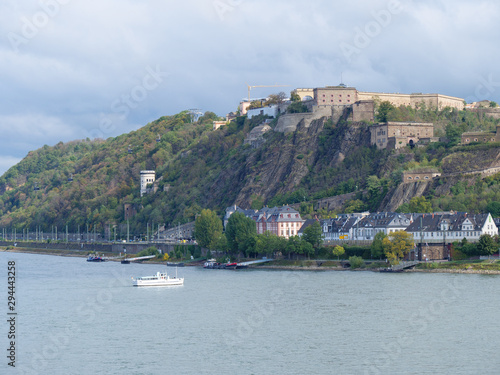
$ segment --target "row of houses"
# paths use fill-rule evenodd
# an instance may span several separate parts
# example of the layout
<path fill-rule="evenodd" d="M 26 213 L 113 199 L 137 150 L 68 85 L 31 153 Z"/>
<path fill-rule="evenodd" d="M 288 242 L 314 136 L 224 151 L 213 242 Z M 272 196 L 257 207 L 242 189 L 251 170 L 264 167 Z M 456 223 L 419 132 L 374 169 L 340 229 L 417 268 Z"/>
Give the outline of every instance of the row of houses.
<path fill-rule="evenodd" d="M 336 218 L 321 220 L 303 220 L 298 211 L 288 206 L 270 208 L 266 207 L 260 210 L 245 210 L 235 206 L 226 208 L 226 214 L 224 218 L 224 226 L 226 226 L 230 216 L 235 212 L 240 212 L 255 221 L 258 235 L 268 231 L 278 236 L 288 238 L 296 235 L 300 236 L 305 228 L 316 221 L 320 222 L 322 228 L 324 240 L 328 242 L 356 241 L 371 242 L 377 233 L 381 232 L 387 235 L 397 231 L 407 231 L 413 235 L 415 243 L 451 243 L 465 238 L 470 242 L 477 242 L 482 234 L 488 234 L 492 236 L 498 235 L 499 220 L 494 220 L 490 213 L 482 214 L 470 214 L 463 212 L 449 212 L 425 214 L 415 213 L 411 214 L 393 213 L 395 212 L 341 214 Z"/>
<path fill-rule="evenodd" d="M 405 230 L 413 235 L 415 243 L 451 243 L 465 238 L 470 242 L 477 242 L 482 234 L 488 234 L 492 236 L 498 235 L 498 226 L 500 222 L 494 220 L 491 214 L 470 214 L 463 212 L 452 212 L 425 214 L 405 214 L 386 212 L 380 213 L 369 213 L 346 215 L 339 215 L 339 218 L 323 220 L 322 224 L 325 241 L 372 241 L 377 233 L 381 232 L 387 235 L 397 231 Z"/>

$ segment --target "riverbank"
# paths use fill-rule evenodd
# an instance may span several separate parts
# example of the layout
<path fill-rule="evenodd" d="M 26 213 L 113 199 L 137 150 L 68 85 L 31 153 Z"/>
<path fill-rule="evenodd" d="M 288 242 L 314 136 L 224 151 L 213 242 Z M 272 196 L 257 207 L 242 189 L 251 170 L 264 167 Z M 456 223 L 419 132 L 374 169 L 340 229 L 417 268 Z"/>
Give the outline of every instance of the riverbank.
<path fill-rule="evenodd" d="M 279 270 L 296 271 L 363 271 L 378 272 L 380 268 L 385 268 L 385 262 L 375 262 L 360 268 L 355 269 L 345 268 L 340 265 L 340 261 L 334 261 L 298 260 L 294 261 L 288 260 L 279 260 L 269 264 L 270 263 L 249 267 L 249 269 Z M 470 274 L 500 275 L 500 262 L 482 261 L 484 262 L 474 261 L 467 262 L 461 261 L 457 262 L 421 263 L 417 268 L 405 270 L 405 273 L 415 272 L 424 273 L 447 273 Z M 0 252 L 15 253 L 23 253 L 58 256 L 87 258 L 90 253 L 89 251 L 66 250 L 52 249 L 37 249 L 17 247 L 10 247 L 8 248 L 0 248 Z M 142 262 L 145 264 L 167 264 L 162 260 L 153 260 Z M 98 253 L 104 257 L 116 257 L 116 253 Z M 204 262 L 196 262 L 185 265 L 195 266 L 202 266 Z M 109 261 L 118 261 L 121 259 L 116 258 Z"/>
<path fill-rule="evenodd" d="M 71 257 L 81 257 L 85 258 L 88 257 L 89 251 L 62 250 L 56 249 L 37 249 L 18 247 L 11 247 L 9 248 L 0 248 L 0 252 L 15 253 L 24 253 L 44 255 L 62 256 Z M 105 256 L 110 256 L 114 255 L 112 253 L 106 254 L 105 252 Z"/>

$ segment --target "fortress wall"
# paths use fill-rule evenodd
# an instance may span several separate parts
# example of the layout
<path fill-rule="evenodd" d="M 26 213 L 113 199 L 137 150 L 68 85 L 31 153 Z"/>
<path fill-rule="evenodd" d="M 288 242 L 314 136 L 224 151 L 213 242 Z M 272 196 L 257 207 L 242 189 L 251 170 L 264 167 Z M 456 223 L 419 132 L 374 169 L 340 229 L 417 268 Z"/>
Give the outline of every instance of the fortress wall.
<path fill-rule="evenodd" d="M 320 106 L 315 108 L 314 112 L 291 114 L 286 114 L 279 117 L 277 126 L 274 130 L 278 132 L 288 133 L 296 130 L 298 124 L 303 120 L 305 121 L 305 127 L 308 128 L 313 120 L 319 119 L 323 117 L 332 117 L 332 106 Z"/>
<path fill-rule="evenodd" d="M 412 105 L 411 99 L 411 95 L 407 94 L 380 93 L 370 92 L 358 92 L 358 100 L 373 100 L 388 101 L 392 104 L 397 107 L 401 105 L 408 106 Z"/>
<path fill-rule="evenodd" d="M 370 100 L 371 101 L 359 101 L 352 105 L 352 110 L 353 108 L 352 115 L 352 121 L 357 122 L 367 121 L 368 122 L 374 122 L 374 102 Z"/>

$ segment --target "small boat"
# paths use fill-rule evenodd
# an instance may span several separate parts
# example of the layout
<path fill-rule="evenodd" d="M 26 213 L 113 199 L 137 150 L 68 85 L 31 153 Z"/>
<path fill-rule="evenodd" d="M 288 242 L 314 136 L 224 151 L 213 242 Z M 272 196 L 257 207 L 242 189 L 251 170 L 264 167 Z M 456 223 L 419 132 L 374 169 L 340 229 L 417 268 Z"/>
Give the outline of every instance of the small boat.
<path fill-rule="evenodd" d="M 178 278 L 177 275 L 173 277 L 170 276 L 165 273 L 157 272 L 156 275 L 151 276 L 147 276 L 132 278 L 133 282 L 133 286 L 172 286 L 183 285 L 184 278 Z"/>
<path fill-rule="evenodd" d="M 182 263 L 177 263 L 167 262 L 167 266 L 170 267 L 184 267 L 185 265 L 185 264 L 181 262 Z"/>
<path fill-rule="evenodd" d="M 121 264 L 130 264 L 130 260 L 126 259 L 122 259 L 124 260 L 121 260 Z"/>
<path fill-rule="evenodd" d="M 231 263 L 228 263 L 224 264 L 224 268 L 227 269 L 236 269 L 237 265 L 237 263 L 235 262 Z"/>
<path fill-rule="evenodd" d="M 211 259 L 204 263 L 203 267 L 207 269 L 215 269 L 219 268 L 220 264 L 213 259 Z"/>
<path fill-rule="evenodd" d="M 382 268 L 378 270 L 380 271 L 379 272 L 396 273 L 400 273 L 404 271 L 403 269 L 398 269 L 386 268 Z"/>
<path fill-rule="evenodd" d="M 107 260 L 99 256 L 95 256 L 89 255 L 88 259 L 87 257 L 87 262 L 103 262 Z"/>

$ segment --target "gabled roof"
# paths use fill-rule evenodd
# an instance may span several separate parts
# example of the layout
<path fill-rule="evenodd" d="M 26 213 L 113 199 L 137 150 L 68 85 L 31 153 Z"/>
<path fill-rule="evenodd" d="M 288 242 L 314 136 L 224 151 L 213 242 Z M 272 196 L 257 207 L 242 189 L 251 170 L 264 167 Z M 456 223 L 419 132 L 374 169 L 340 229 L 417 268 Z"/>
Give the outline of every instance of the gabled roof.
<path fill-rule="evenodd" d="M 360 221 L 357 225 L 361 228 L 399 228 L 406 227 L 410 224 L 411 220 L 411 216 L 409 215 L 391 212 L 383 212 L 381 213 L 374 213 L 367 216 Z"/>
<path fill-rule="evenodd" d="M 462 231 L 462 225 L 469 223 L 473 226 L 473 231 L 480 231 L 484 226 L 490 214 L 469 214 L 465 212 L 459 212 L 461 213 L 445 214 L 423 214 L 416 218 L 414 222 L 406 229 L 409 232 L 432 232 L 441 231 L 441 224 L 446 223 L 448 227 L 448 231 Z"/>
<path fill-rule="evenodd" d="M 304 230 L 305 229 L 313 224 L 319 220 L 316 219 L 307 219 L 301 227 L 297 234 L 303 234 Z"/>
<path fill-rule="evenodd" d="M 339 218 L 323 220 L 322 225 L 326 224 L 328 227 L 328 233 L 347 233 L 354 227 L 358 220 L 356 217 L 339 217 Z"/>

